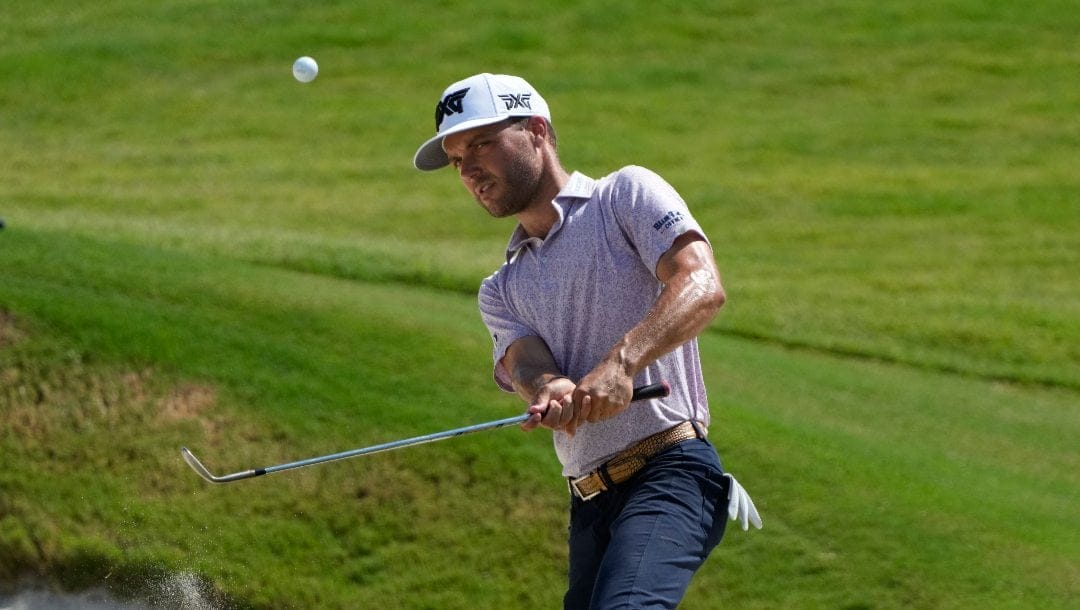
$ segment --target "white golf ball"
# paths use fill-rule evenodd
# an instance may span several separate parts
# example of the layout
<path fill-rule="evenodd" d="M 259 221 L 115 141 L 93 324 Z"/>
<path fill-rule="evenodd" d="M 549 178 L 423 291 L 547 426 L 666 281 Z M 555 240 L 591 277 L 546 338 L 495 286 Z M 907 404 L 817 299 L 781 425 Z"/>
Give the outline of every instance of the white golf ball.
<path fill-rule="evenodd" d="M 318 65 L 314 59 L 308 56 L 304 56 L 299 58 L 294 62 L 292 70 L 296 80 L 303 83 L 308 83 L 315 79 L 318 73 Z"/>

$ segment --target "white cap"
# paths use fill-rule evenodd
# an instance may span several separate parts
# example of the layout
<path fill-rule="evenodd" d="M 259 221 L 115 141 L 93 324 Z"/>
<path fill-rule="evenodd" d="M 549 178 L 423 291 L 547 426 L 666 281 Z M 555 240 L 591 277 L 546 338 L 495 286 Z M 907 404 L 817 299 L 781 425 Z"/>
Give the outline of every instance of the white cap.
<path fill-rule="evenodd" d="M 531 85 L 520 77 L 482 73 L 457 82 L 447 87 L 436 107 L 435 120 L 437 134 L 418 149 L 414 157 L 414 166 L 421 170 L 434 170 L 448 165 L 449 160 L 442 146 L 443 140 L 447 135 L 499 122 L 511 117 L 543 116 L 550 124 L 551 118 L 547 103 Z"/>

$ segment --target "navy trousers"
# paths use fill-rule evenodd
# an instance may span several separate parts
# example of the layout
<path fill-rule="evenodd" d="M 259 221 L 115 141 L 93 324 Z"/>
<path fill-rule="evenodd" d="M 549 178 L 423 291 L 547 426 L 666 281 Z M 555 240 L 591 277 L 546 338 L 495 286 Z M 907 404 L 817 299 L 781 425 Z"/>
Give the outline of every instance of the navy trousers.
<path fill-rule="evenodd" d="M 572 495 L 569 535 L 569 587 L 564 599 L 565 610 L 597 610 L 641 608 L 674 608 L 679 604 L 692 577 L 724 535 L 727 519 L 727 482 L 715 448 L 704 439 L 692 439 L 679 444 L 652 458 L 634 477 L 588 501 L 583 501 Z"/>

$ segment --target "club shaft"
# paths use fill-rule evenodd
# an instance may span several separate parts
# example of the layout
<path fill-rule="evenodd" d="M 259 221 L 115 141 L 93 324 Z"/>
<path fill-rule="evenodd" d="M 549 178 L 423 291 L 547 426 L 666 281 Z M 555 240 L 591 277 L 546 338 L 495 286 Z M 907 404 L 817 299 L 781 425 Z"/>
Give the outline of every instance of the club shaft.
<path fill-rule="evenodd" d="M 267 474 L 333 461 L 397 449 L 409 446 L 424 444 L 482 431 L 490 430 L 523 423 L 530 417 L 527 413 L 518 416 L 415 437 L 337 453 L 264 468 L 262 471 Z"/>
<path fill-rule="evenodd" d="M 181 448 L 181 455 L 193 470 L 206 480 L 215 483 L 225 483 L 318 464 L 433 442 L 477 432 L 522 424 L 532 416 L 526 414 L 464 427 L 337 453 L 256 469 L 248 470 L 220 476 L 213 475 L 205 467 L 186 447 Z M 669 394 L 670 388 L 666 382 L 662 382 L 633 389 L 632 401 L 664 397 Z"/>

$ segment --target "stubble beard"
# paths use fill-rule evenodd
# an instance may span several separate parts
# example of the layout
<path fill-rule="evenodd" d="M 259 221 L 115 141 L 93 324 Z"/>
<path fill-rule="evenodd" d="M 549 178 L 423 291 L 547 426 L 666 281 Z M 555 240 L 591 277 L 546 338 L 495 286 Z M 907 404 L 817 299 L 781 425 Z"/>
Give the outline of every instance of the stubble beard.
<path fill-rule="evenodd" d="M 494 218 L 503 218 L 515 215 L 529 207 L 538 197 L 541 187 L 542 168 L 530 162 L 532 158 L 524 152 L 513 157 L 508 164 L 503 179 L 499 181 L 499 185 L 504 191 L 498 198 L 486 202 L 481 199 L 480 203 Z"/>

